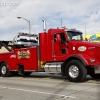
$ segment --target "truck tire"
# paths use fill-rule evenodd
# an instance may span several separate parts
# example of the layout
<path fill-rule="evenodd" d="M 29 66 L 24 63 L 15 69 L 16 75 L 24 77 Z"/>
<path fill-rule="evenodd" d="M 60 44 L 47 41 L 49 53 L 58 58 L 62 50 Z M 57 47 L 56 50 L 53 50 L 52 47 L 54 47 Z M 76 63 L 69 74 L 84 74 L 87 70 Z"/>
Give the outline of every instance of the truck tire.
<path fill-rule="evenodd" d="M 3 62 L 0 66 L 0 74 L 2 77 L 6 77 L 10 76 L 10 74 L 7 63 Z"/>
<path fill-rule="evenodd" d="M 100 79 L 100 74 L 90 74 L 90 76 L 94 79 Z"/>
<path fill-rule="evenodd" d="M 87 70 L 81 61 L 77 60 L 72 60 L 68 62 L 65 69 L 66 76 L 69 81 L 74 82 L 80 82 L 85 80 L 87 74 Z"/>

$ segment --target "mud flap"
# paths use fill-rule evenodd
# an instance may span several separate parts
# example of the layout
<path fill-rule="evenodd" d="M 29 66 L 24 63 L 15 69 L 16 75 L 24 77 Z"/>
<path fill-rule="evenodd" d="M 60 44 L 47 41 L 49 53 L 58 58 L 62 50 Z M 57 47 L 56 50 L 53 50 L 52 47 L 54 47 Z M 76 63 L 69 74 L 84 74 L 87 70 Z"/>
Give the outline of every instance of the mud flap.
<path fill-rule="evenodd" d="M 24 65 L 22 64 L 18 64 L 18 72 L 19 74 L 23 74 L 24 72 Z"/>

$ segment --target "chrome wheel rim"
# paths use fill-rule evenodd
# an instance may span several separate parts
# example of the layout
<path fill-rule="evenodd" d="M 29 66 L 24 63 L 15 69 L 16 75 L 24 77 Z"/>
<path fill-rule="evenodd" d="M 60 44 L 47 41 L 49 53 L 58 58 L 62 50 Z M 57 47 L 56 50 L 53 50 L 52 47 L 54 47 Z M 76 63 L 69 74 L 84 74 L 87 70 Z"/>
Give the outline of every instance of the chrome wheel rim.
<path fill-rule="evenodd" d="M 73 78 L 74 78 L 78 77 L 79 73 L 79 70 L 77 66 L 73 65 L 71 67 L 70 65 L 69 71 L 69 75 Z"/>
<path fill-rule="evenodd" d="M 2 74 L 6 74 L 6 66 L 3 66 L 1 70 Z"/>

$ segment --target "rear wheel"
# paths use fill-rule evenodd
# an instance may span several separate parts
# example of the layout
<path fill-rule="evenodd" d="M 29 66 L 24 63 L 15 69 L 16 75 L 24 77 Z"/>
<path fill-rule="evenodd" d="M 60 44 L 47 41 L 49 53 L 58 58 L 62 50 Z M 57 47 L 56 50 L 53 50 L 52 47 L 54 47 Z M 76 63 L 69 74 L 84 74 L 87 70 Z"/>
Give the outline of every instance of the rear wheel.
<path fill-rule="evenodd" d="M 69 81 L 73 82 L 77 82 L 84 81 L 86 77 L 87 73 L 87 70 L 81 61 L 77 60 L 71 60 L 71 61 L 67 63 L 65 70 L 66 76 Z"/>
<path fill-rule="evenodd" d="M 2 77 L 6 77 L 10 76 L 10 74 L 7 63 L 3 62 L 0 66 L 0 74 Z"/>

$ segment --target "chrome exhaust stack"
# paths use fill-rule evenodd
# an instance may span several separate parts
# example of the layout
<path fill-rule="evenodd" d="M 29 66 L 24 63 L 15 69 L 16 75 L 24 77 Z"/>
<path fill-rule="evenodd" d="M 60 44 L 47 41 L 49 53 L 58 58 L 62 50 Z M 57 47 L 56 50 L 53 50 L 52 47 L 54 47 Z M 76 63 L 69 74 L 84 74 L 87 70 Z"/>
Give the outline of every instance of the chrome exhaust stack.
<path fill-rule="evenodd" d="M 46 21 L 43 17 L 42 19 L 43 23 L 43 29 L 45 33 L 46 31 Z"/>

